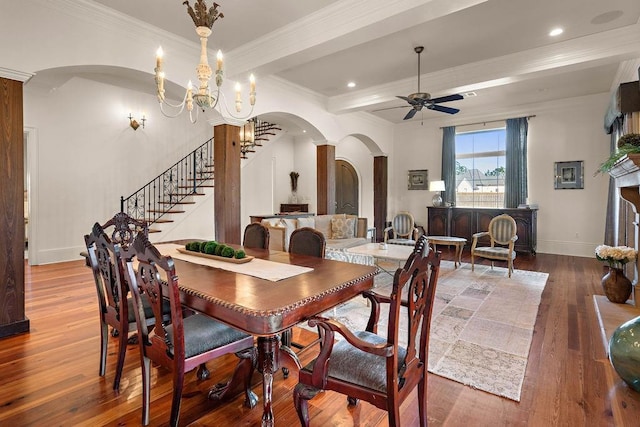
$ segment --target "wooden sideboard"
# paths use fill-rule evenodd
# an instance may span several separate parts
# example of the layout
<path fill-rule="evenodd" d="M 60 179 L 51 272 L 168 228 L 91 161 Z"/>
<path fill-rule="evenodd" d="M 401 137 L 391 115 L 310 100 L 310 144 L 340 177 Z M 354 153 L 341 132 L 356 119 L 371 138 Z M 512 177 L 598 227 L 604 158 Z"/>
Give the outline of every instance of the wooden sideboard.
<path fill-rule="evenodd" d="M 280 211 L 281 213 L 294 212 L 309 212 L 308 208 L 308 204 L 280 204 Z"/>
<path fill-rule="evenodd" d="M 428 206 L 428 224 L 427 235 L 453 236 L 465 238 L 471 245 L 473 233 L 487 231 L 489 223 L 493 217 L 505 213 L 513 217 L 516 222 L 518 239 L 515 245 L 515 251 L 536 254 L 537 240 L 537 209 L 507 209 L 485 208 L 445 207 L 438 207 Z M 480 239 L 483 243 L 488 243 L 488 238 L 486 242 Z"/>

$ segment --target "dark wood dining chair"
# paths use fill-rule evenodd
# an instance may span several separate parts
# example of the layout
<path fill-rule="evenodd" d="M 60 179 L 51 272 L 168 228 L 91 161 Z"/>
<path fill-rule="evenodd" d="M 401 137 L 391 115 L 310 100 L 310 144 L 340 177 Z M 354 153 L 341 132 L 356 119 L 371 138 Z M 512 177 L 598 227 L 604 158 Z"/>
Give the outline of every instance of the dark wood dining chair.
<path fill-rule="evenodd" d="M 247 248 L 264 249 L 269 249 L 269 245 L 270 237 L 268 228 L 260 223 L 255 222 L 249 224 L 245 227 L 243 239 L 243 247 Z"/>
<path fill-rule="evenodd" d="M 112 243 L 107 234 L 99 223 L 95 223 L 90 234 L 84 236 L 87 252 L 87 262 L 93 273 L 98 299 L 98 306 L 100 318 L 100 355 L 99 376 L 105 376 L 108 344 L 109 325 L 112 329 L 112 336 L 119 337 L 117 341 L 117 361 L 113 389 L 118 391 L 122 373 L 129 333 L 137 330 L 135 317 L 132 306 L 132 301 L 128 296 L 128 287 L 120 264 L 121 252 L 121 245 Z"/>
<path fill-rule="evenodd" d="M 391 296 L 385 296 L 369 291 L 362 294 L 371 301 L 371 314 L 365 331 L 352 332 L 338 321 L 321 317 L 311 318 L 309 326 L 318 326 L 324 330 L 323 344 L 318 357 L 299 371 L 299 381 L 294 390 L 294 404 L 302 426 L 309 426 L 308 400 L 322 390 L 331 390 L 347 395 L 349 404 L 355 406 L 360 398 L 381 409 L 388 411 L 389 426 L 398 426 L 400 422 L 399 406 L 414 389 L 418 387 L 419 426 L 427 426 L 427 373 L 430 323 L 440 264 L 440 253 L 428 249 L 426 236 L 420 236 L 404 266 L 395 272 Z M 377 326 L 382 302 L 389 304 L 387 338 L 377 335 Z M 401 316 L 406 320 L 406 332 L 399 327 Z M 340 334 L 344 339 L 334 344 L 335 333 Z M 401 333 L 406 341 L 406 348 L 400 345 Z M 407 308 L 401 311 L 401 305 Z"/>
<path fill-rule="evenodd" d="M 289 246 L 289 253 L 294 254 L 305 255 L 324 258 L 326 246 L 326 240 L 324 236 L 320 231 L 310 227 L 302 227 L 293 231 L 290 237 Z"/>
<path fill-rule="evenodd" d="M 324 235 L 319 231 L 310 227 L 303 227 L 293 231 L 290 238 L 289 247 L 289 253 L 325 258 L 326 241 Z M 283 345 L 292 348 L 296 348 L 302 351 L 309 349 L 316 344 L 321 342 L 322 338 L 322 330 L 318 327 L 318 338 L 309 344 L 305 345 L 292 341 L 293 330 L 290 328 L 282 333 L 281 340 Z M 287 368 L 283 367 L 282 370 L 284 377 L 287 378 L 289 372 Z"/>
<path fill-rule="evenodd" d="M 139 234 L 128 251 L 134 251 L 137 262 L 136 269 L 130 256 L 125 267 L 135 303 L 135 314 L 137 319 L 142 370 L 143 395 L 142 418 L 143 425 L 148 425 L 150 413 L 151 362 L 173 371 L 173 394 L 170 419 L 170 426 L 177 426 L 178 424 L 185 374 L 208 361 L 229 353 L 235 353 L 239 360 L 234 377 L 244 378 L 245 398 L 245 405 L 251 407 L 256 405 L 257 397 L 251 390 L 251 377 L 253 373 L 255 356 L 253 336 L 226 325 L 199 313 L 184 318 L 180 299 L 178 278 L 172 257 L 162 256 L 143 234 Z M 143 321 L 144 311 L 142 295 L 146 295 L 150 302 L 156 319 L 153 328 Z M 169 300 L 171 309 L 171 322 L 162 321 L 162 304 L 165 298 Z"/>

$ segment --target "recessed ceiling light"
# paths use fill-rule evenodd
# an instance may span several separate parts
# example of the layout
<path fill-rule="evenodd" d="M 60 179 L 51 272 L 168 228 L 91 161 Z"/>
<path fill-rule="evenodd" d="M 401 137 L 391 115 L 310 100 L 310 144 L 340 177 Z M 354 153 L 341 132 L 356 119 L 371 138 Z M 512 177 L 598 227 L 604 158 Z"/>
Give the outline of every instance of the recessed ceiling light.
<path fill-rule="evenodd" d="M 348 82 L 347 85 L 349 88 L 354 88 L 356 85 L 356 83 L 354 82 Z"/>
<path fill-rule="evenodd" d="M 466 92 L 462 94 L 465 98 L 473 97 L 477 96 L 477 93 L 472 91 L 470 92 Z"/>
<path fill-rule="evenodd" d="M 304 130 L 303 129 L 303 133 L 306 133 L 308 131 Z"/>
<path fill-rule="evenodd" d="M 564 30 L 561 28 L 554 28 L 549 32 L 549 36 L 553 36 L 551 37 L 557 36 L 563 33 Z"/>

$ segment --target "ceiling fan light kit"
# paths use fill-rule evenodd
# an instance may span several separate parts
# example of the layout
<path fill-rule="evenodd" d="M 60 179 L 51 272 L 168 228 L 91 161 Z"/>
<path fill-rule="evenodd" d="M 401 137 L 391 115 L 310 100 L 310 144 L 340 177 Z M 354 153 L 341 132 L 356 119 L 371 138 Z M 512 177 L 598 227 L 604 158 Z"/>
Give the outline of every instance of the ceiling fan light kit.
<path fill-rule="evenodd" d="M 406 101 L 412 108 L 405 116 L 403 120 L 407 120 L 413 118 L 416 113 L 424 108 L 449 114 L 455 114 L 459 112 L 459 109 L 437 105 L 439 103 L 464 99 L 463 96 L 459 94 L 450 95 L 432 99 L 430 94 L 425 92 L 420 92 L 420 56 L 424 49 L 424 46 L 418 46 L 413 49 L 418 55 L 418 92 L 405 96 L 398 96 L 396 97 Z"/>

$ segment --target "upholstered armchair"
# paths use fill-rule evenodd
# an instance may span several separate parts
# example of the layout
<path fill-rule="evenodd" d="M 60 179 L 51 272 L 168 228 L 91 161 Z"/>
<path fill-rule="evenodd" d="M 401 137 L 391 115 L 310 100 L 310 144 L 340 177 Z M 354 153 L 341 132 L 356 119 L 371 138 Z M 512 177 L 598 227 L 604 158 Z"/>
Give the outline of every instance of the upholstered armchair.
<path fill-rule="evenodd" d="M 513 261 L 516 257 L 516 253 L 514 249 L 515 241 L 518 239 L 516 222 L 512 217 L 506 214 L 502 214 L 493 218 L 490 222 L 488 227 L 488 231 L 473 234 L 473 240 L 471 248 L 471 254 L 472 272 L 474 268 L 475 257 L 479 257 L 491 259 L 491 266 L 493 269 L 494 260 L 506 261 L 508 265 L 508 276 L 510 277 L 513 270 Z M 490 239 L 490 246 L 478 246 L 479 239 L 488 236 Z"/>
<path fill-rule="evenodd" d="M 399 212 L 393 219 L 390 227 L 385 228 L 384 233 L 384 243 L 406 245 L 411 246 L 415 245 L 418 235 L 418 230 L 415 226 L 414 217 L 408 212 Z"/>

